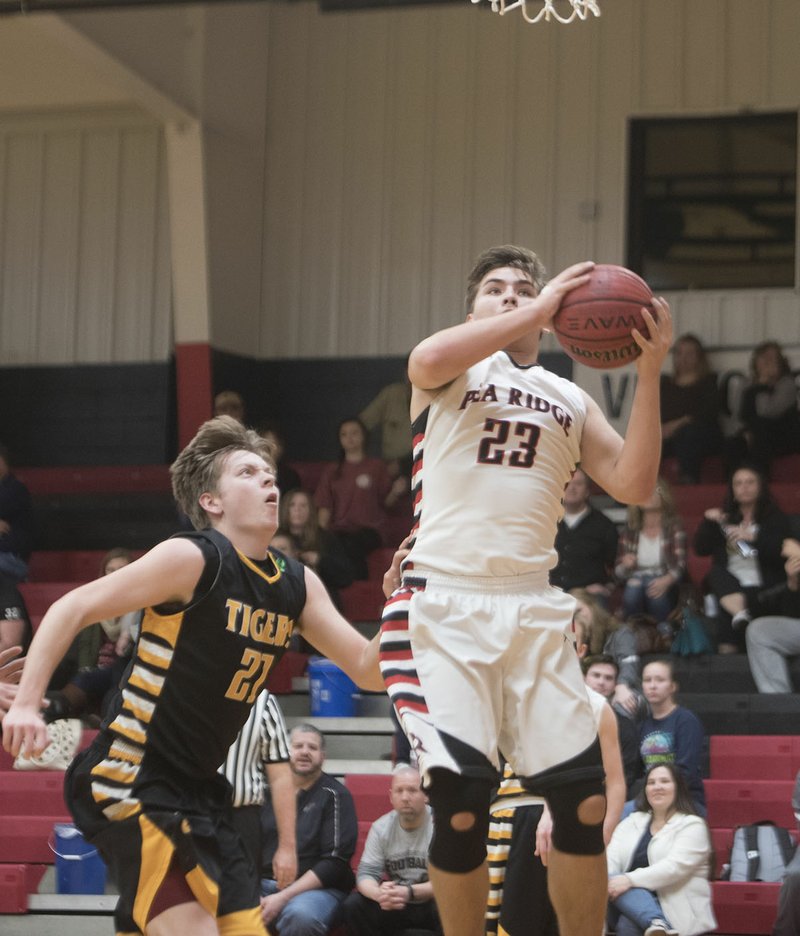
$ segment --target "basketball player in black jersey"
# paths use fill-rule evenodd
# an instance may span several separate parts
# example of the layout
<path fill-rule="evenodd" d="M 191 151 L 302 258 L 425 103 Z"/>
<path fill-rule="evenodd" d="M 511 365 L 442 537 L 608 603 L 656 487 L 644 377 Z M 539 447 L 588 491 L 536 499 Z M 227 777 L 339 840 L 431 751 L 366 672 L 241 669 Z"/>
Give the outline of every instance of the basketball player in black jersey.
<path fill-rule="evenodd" d="M 370 644 L 338 614 L 316 574 L 289 558 L 268 548 L 278 522 L 278 495 L 268 443 L 227 416 L 208 421 L 171 467 L 173 492 L 198 532 L 179 534 L 112 576 L 102 577 L 67 594 L 48 610 L 33 641 L 16 699 L 3 721 L 3 744 L 10 753 L 40 753 L 48 742 L 39 707 L 50 674 L 81 627 L 145 607 L 139 644 L 108 718 L 94 744 L 76 759 L 66 777 L 66 798 L 80 830 L 101 852 L 120 891 L 115 924 L 118 934 L 260 936 L 266 933 L 259 912 L 258 876 L 229 820 L 230 787 L 217 771 L 264 684 L 271 666 L 283 653 L 295 628 L 367 690 L 383 690 L 375 642 Z"/>

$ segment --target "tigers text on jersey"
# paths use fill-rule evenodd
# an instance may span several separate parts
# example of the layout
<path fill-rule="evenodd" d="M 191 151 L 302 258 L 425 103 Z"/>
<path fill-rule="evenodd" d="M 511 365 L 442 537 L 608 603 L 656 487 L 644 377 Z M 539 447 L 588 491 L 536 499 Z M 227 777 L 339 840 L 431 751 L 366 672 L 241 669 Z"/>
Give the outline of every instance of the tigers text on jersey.
<path fill-rule="evenodd" d="M 272 664 L 283 655 L 306 600 L 304 569 L 299 563 L 271 550 L 267 560 L 258 564 L 237 551 L 227 538 L 213 530 L 181 535 L 193 539 L 203 551 L 207 564 L 192 603 L 185 608 L 149 608 L 145 610 L 137 650 L 104 730 L 95 743 L 106 749 L 105 758 L 92 769 L 93 796 L 111 819 L 140 808 L 136 792 L 152 777 L 168 775 L 180 786 L 180 778 L 190 778 L 193 784 L 216 777 L 217 771 L 262 689 Z"/>
<path fill-rule="evenodd" d="M 556 563 L 554 540 L 562 509 L 562 493 L 580 456 L 580 439 L 586 416 L 586 402 L 577 386 L 537 365 L 516 365 L 506 352 L 497 352 L 470 368 L 441 391 L 414 423 L 414 453 L 413 488 L 415 508 L 414 541 L 405 568 L 435 571 L 450 575 L 488 577 L 521 575 L 550 569 Z"/>

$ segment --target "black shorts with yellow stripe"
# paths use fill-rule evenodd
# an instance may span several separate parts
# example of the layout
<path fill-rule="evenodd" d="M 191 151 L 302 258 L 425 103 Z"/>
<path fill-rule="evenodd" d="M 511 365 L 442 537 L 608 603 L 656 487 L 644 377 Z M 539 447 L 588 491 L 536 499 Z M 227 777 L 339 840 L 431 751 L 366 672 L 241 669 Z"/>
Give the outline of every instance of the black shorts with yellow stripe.
<path fill-rule="evenodd" d="M 543 811 L 542 805 L 526 805 L 499 810 L 491 815 L 487 846 L 490 886 L 486 916 L 486 932 L 493 936 L 558 936 L 557 920 L 547 892 L 547 870 L 535 853 L 536 830 Z"/>
<path fill-rule="evenodd" d="M 76 824 L 86 839 L 98 849 L 120 894 L 115 916 L 117 936 L 144 933 L 159 891 L 168 874 L 181 873 L 194 899 L 215 918 L 222 936 L 261 936 L 267 934 L 260 917 L 260 885 L 258 874 L 230 820 L 229 789 L 224 778 L 198 783 L 179 776 L 169 780 L 162 770 L 149 781 L 142 775 L 126 802 L 120 801 L 115 811 L 104 796 L 100 802 L 93 788 L 92 770 L 107 754 L 97 743 L 76 758 L 65 778 L 65 797 Z"/>

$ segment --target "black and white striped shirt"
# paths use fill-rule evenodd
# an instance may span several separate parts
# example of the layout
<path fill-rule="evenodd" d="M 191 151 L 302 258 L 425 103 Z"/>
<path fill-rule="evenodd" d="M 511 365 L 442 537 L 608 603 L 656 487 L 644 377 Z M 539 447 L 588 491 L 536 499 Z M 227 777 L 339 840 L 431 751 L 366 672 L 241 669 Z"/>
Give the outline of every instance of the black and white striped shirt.
<path fill-rule="evenodd" d="M 263 805 L 267 788 L 266 765 L 287 762 L 289 758 L 289 743 L 285 722 L 277 701 L 269 691 L 265 690 L 260 693 L 236 740 L 229 749 L 226 759 L 219 772 L 223 774 L 233 787 L 233 807 Z"/>

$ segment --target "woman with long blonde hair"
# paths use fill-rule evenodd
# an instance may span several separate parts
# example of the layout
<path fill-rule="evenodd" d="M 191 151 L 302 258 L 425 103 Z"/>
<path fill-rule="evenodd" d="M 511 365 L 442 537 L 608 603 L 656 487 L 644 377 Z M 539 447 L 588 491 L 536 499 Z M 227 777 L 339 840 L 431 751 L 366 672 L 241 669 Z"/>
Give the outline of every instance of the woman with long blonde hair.
<path fill-rule="evenodd" d="M 686 566 L 686 535 L 676 509 L 669 486 L 663 478 L 659 478 L 654 493 L 643 506 L 628 506 L 626 527 L 620 539 L 619 557 L 615 570 L 618 579 L 624 583 L 621 611 L 624 620 L 635 614 L 649 614 L 658 621 L 666 621 L 677 605 L 680 583 L 684 578 Z"/>

